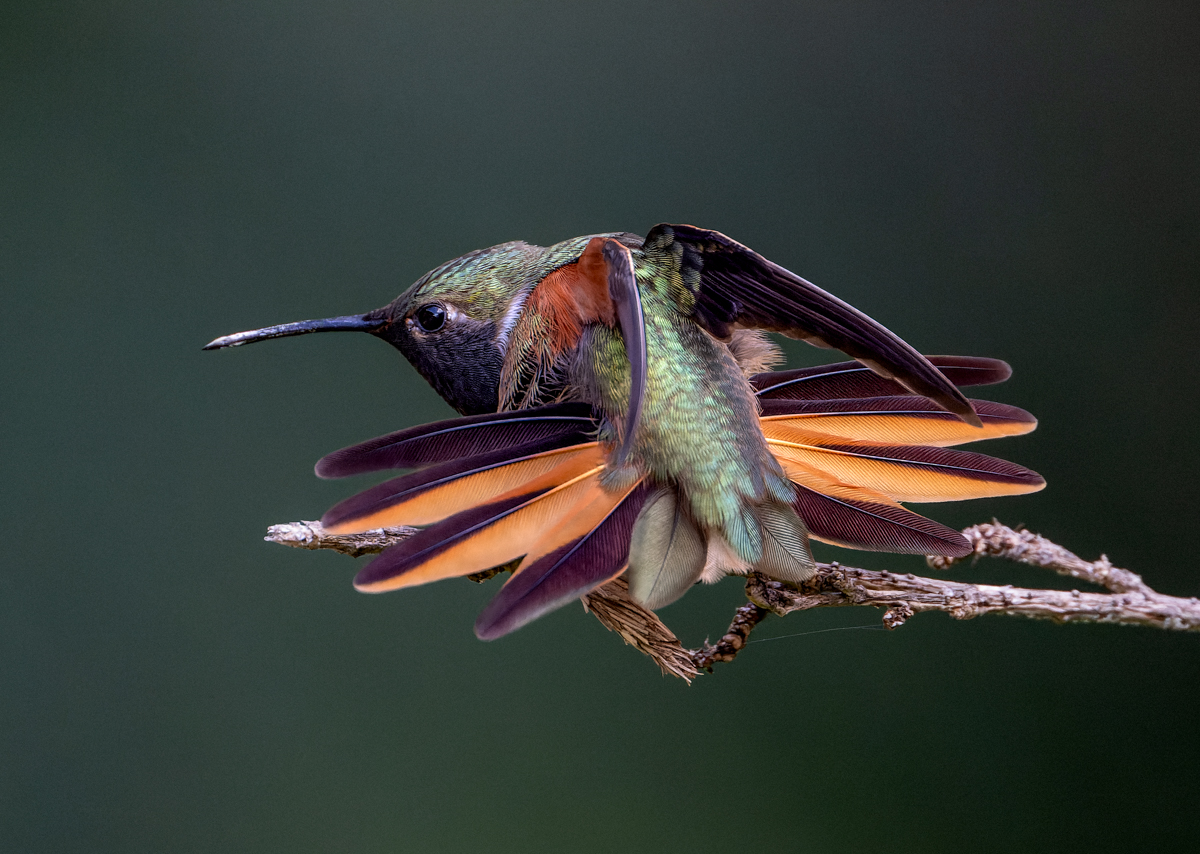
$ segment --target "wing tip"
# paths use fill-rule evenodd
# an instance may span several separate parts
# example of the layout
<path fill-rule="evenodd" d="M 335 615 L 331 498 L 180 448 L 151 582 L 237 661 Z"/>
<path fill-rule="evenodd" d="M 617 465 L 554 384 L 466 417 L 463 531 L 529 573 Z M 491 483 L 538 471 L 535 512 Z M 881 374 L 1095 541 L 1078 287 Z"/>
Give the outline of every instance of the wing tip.
<path fill-rule="evenodd" d="M 973 427 L 980 428 L 984 426 L 981 418 L 971 401 L 955 386 L 942 376 L 949 389 L 943 389 L 937 394 L 925 394 L 940 406 L 958 417 L 964 422 Z"/>
<path fill-rule="evenodd" d="M 991 357 L 961 356 L 955 355 L 929 355 L 925 357 L 945 375 L 953 374 L 956 378 L 951 380 L 958 386 L 970 385 L 974 386 L 998 384 L 1007 381 L 1013 374 L 1012 366 L 1004 360 Z M 967 372 L 975 374 L 971 377 Z"/>

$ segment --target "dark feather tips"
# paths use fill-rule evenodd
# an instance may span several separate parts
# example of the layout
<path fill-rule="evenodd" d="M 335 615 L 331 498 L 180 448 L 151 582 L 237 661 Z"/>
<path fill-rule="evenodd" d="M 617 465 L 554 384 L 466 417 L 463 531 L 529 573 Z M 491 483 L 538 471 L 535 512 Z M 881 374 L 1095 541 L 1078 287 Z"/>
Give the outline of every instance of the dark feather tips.
<path fill-rule="evenodd" d="M 836 545 L 862 550 L 909 554 L 961 557 L 971 553 L 971 545 L 962 534 L 905 508 L 834 497 L 797 485 L 796 510 L 808 525 L 813 536 Z"/>
<path fill-rule="evenodd" d="M 765 417 L 795 415 L 850 415 L 859 414 L 867 416 L 904 415 L 928 418 L 951 419 L 956 417 L 925 398 L 914 396 L 890 396 L 861 398 L 806 400 L 767 398 L 759 400 L 761 415 Z M 971 403 L 984 423 L 1001 422 L 1028 424 L 1036 423 L 1035 417 L 1025 410 L 1005 404 L 972 399 Z"/>
<path fill-rule="evenodd" d="M 491 640 L 512 632 L 542 615 L 580 597 L 619 573 L 627 561 L 633 524 L 648 494 L 645 485 L 639 485 L 598 525 L 585 535 L 550 552 L 515 574 L 480 613 L 475 624 L 476 635 L 482 640 Z"/>
<path fill-rule="evenodd" d="M 559 447 L 586 441 L 596 426 L 590 405 L 567 403 L 520 411 L 470 416 L 423 425 L 377 438 L 336 451 L 321 459 L 316 466 L 317 476 L 324 478 L 337 478 L 381 470 L 415 468 L 509 448 L 516 448 L 536 442 L 556 442 Z"/>

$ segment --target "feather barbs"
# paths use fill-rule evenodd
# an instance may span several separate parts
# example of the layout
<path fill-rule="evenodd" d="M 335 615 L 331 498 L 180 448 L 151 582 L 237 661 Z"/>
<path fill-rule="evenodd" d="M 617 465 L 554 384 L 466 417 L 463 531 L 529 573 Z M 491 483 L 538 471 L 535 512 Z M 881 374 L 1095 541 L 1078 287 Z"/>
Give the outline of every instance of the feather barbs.
<path fill-rule="evenodd" d="M 475 506 L 521 495 L 531 495 L 558 486 L 580 473 L 602 465 L 603 453 L 597 441 L 551 450 L 464 472 L 460 471 L 429 481 L 418 476 L 410 476 L 386 483 L 352 498 L 331 510 L 323 521 L 330 532 L 337 534 L 357 533 L 382 527 L 430 525 Z M 405 490 L 402 485 L 415 480 L 419 484 Z"/>
<path fill-rule="evenodd" d="M 831 443 L 827 437 L 790 430 L 786 433 L 781 429 L 767 439 L 768 448 L 778 459 L 799 463 L 829 476 L 842 484 L 852 484 L 882 493 L 896 501 L 913 502 L 938 502 L 1030 493 L 1044 488 L 1045 482 L 1039 475 L 1013 463 L 976 453 L 935 447 L 874 445 L 865 443 Z"/>
<path fill-rule="evenodd" d="M 514 489 L 515 495 L 501 497 L 481 508 L 464 511 L 388 550 L 359 574 L 354 586 L 362 592 L 382 592 L 485 571 L 523 557 L 542 532 L 553 527 L 593 497 L 601 467 L 596 465 L 524 501 L 524 495 Z M 535 492 L 538 483 L 523 488 Z M 543 476 L 537 480 L 549 482 L 551 478 Z"/>
<path fill-rule="evenodd" d="M 616 323 L 616 312 L 607 283 L 607 264 L 603 256 L 604 237 L 590 240 L 578 259 L 551 272 L 532 288 L 521 314 L 507 337 L 507 347 L 500 379 L 500 409 L 521 409 L 539 404 L 542 383 L 560 364 L 578 343 L 584 326 L 590 323 L 601 322 L 611 327 Z"/>
<path fill-rule="evenodd" d="M 1036 429 L 1036 419 L 1028 413 L 1015 407 L 983 401 L 972 401 L 983 425 L 979 427 L 969 425 L 926 399 L 914 396 L 895 396 L 861 399 L 804 401 L 764 400 L 760 422 L 767 438 L 793 428 L 808 434 L 858 442 L 946 447 L 987 439 L 1021 435 Z"/>

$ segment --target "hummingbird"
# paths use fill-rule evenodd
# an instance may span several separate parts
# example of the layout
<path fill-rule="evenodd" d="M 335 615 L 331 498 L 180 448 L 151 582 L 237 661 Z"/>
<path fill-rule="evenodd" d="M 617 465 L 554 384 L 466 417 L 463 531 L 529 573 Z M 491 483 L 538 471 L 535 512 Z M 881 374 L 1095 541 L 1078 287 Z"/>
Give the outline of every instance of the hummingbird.
<path fill-rule="evenodd" d="M 272 326 L 217 338 L 205 350 L 321 331 L 366 331 L 398 349 L 462 417 L 412 428 L 337 451 L 317 463 L 317 476 L 338 477 L 386 469 L 414 469 L 336 505 L 321 520 L 335 534 L 405 524 L 422 530 L 384 552 L 356 576 L 356 588 L 377 593 L 521 562 L 475 623 L 481 639 L 500 637 L 625 572 L 633 599 L 654 610 L 675 601 L 695 583 L 755 571 L 784 582 L 801 583 L 816 573 L 810 538 L 856 548 L 961 556 L 971 548 L 960 534 L 904 508 L 900 502 L 941 501 L 1036 491 L 1045 485 L 1040 476 L 1018 465 L 949 446 L 1033 430 L 1037 420 L 1017 407 L 967 399 L 958 387 L 1003 381 L 1010 369 L 997 359 L 925 356 L 869 316 L 718 231 L 660 223 L 644 237 L 622 232 L 582 236 L 546 248 L 515 241 L 466 254 L 430 271 L 391 303 L 368 313 Z M 764 335 L 771 332 L 842 351 L 857 362 L 782 372 L 770 371 L 780 352 Z"/>

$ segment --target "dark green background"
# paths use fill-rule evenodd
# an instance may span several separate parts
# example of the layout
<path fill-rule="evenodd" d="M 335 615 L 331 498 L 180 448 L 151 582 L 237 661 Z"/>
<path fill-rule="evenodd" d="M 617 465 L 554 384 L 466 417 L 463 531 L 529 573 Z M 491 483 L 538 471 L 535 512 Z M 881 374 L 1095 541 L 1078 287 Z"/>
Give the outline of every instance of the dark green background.
<path fill-rule="evenodd" d="M 1200 15 L 1193 4 L 520 4 L 46 2 L 5 8 L 0 22 L 0 242 L 4 553 L 0 579 L 0 849 L 13 852 L 826 851 L 1194 850 L 1200 839 L 1200 637 L 1137 629 L 920 616 L 897 632 L 834 632 L 763 643 L 690 688 L 658 671 L 572 606 L 492 645 L 474 640 L 471 621 L 494 589 L 454 581 L 378 598 L 353 592 L 351 559 L 262 544 L 267 524 L 314 517 L 356 485 L 314 479 L 311 463 L 339 446 L 450 412 L 393 350 L 364 336 L 323 336 L 201 354 L 210 337 L 255 326 L 381 306 L 429 268 L 478 246 L 684 221 L 722 230 L 865 309 L 927 352 L 1003 356 L 1017 375 L 991 394 L 1037 413 L 1039 432 L 992 448 L 1043 472 L 1051 486 L 1038 496 L 932 508 L 944 522 L 1021 521 L 1091 558 L 1103 552 L 1173 595 L 1200 594 L 1196 549 L 1200 142 Z M 730 582 L 696 591 L 664 614 L 690 644 L 721 632 L 741 590 Z M 877 611 L 807 613 L 762 626 L 758 638 L 878 622 Z M 1060 583 L 1036 570 L 982 564 L 955 577 L 1036 585 Z M 920 560 L 842 553 L 847 561 L 920 572 Z M 792 364 L 827 355 L 798 345 Z"/>

